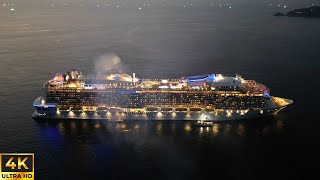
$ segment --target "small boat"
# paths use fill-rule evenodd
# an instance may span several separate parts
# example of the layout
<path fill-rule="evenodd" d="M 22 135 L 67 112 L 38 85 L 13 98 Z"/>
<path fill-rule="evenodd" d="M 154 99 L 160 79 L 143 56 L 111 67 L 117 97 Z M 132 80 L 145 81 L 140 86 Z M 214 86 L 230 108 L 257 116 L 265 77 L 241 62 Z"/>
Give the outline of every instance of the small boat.
<path fill-rule="evenodd" d="M 213 125 L 212 121 L 204 121 L 203 120 L 195 122 L 195 125 L 201 127 L 209 127 L 213 126 Z"/>

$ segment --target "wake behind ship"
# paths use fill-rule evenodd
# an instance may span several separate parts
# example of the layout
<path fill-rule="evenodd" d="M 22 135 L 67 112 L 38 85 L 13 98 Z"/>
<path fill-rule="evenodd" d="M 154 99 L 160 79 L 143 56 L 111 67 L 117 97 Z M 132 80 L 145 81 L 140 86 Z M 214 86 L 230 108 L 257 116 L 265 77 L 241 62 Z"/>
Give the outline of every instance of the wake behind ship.
<path fill-rule="evenodd" d="M 142 79 L 122 73 L 95 76 L 89 75 L 86 76 L 75 70 L 63 74 L 57 73 L 54 78 L 46 82 L 43 86 L 43 95 L 37 98 L 32 104 L 36 109 L 32 116 L 34 119 L 84 119 L 137 120 L 190 120 L 217 121 L 254 118 L 265 116 L 276 115 L 280 110 L 293 103 L 293 101 L 288 99 L 278 97 L 270 96 L 270 90 L 264 85 L 252 80 L 245 80 L 240 76 L 230 77 L 219 74 L 209 74 L 196 76 L 184 77 L 177 79 Z"/>

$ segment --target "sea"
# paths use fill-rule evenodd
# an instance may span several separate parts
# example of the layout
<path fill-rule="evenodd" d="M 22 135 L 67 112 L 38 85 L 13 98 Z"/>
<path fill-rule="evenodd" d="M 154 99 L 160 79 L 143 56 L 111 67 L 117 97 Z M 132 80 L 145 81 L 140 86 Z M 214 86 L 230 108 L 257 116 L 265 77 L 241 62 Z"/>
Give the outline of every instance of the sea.
<path fill-rule="evenodd" d="M 35 178 L 39 180 L 66 179 L 206 179 L 315 179 L 320 169 L 319 101 L 320 55 L 320 19 L 315 19 L 280 17 L 271 16 L 276 12 L 269 8 L 184 8 L 180 7 L 162 8 L 79 8 L 67 7 L 55 8 L 44 7 L 8 10 L 3 7 L 0 11 L 0 153 L 35 153 Z M 86 72 L 94 72 L 97 66 L 108 69 L 112 68 L 114 59 L 119 60 L 121 70 L 129 74 L 135 73 L 138 78 L 177 78 L 200 74 L 219 73 L 230 75 L 238 74 L 247 79 L 252 79 L 267 85 L 271 90 L 271 95 L 291 99 L 295 102 L 274 117 L 227 122 L 215 122 L 213 127 L 207 128 L 196 127 L 191 121 L 126 121 L 122 123 L 111 122 L 107 120 L 93 121 L 34 121 L 31 116 L 34 111 L 32 104 L 33 100 L 42 95 L 42 85 L 56 74 L 75 69 Z"/>

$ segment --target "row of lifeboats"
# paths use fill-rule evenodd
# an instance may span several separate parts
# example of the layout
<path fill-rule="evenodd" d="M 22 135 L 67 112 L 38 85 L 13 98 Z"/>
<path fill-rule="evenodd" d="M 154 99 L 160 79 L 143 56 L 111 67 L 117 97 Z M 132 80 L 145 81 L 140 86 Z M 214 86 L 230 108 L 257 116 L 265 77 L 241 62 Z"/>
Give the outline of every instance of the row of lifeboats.
<path fill-rule="evenodd" d="M 191 111 L 193 112 L 202 111 L 202 108 L 192 108 L 180 107 L 174 108 L 166 107 L 162 108 L 152 107 L 147 107 L 146 109 L 147 113 L 148 111 L 151 112 L 158 112 L 156 111 L 168 112 L 172 111 L 179 112 Z M 204 110 L 208 112 L 213 111 L 215 110 L 212 108 L 205 108 Z"/>
<path fill-rule="evenodd" d="M 203 111 L 203 110 L 207 112 L 212 112 L 216 110 L 213 108 L 201 108 L 193 107 L 189 108 L 185 107 L 175 107 L 177 108 L 171 107 L 148 107 L 143 110 L 142 109 L 138 111 L 155 112 L 199 112 Z M 65 107 L 59 107 L 59 110 L 62 111 L 77 111 L 94 112 L 113 111 L 121 111 L 124 109 L 117 107 L 109 107 L 101 106 L 93 108 L 87 108 L 89 107 L 84 108 L 79 106 L 77 107 L 67 107 L 63 106 Z"/>

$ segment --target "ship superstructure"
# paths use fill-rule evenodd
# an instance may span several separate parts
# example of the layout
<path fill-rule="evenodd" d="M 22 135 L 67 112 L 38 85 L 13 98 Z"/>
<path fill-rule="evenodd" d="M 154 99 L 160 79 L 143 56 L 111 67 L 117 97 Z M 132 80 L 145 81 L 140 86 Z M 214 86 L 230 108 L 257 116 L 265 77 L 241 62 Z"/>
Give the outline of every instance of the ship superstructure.
<path fill-rule="evenodd" d="M 212 121 L 242 119 L 253 118 L 261 116 L 274 115 L 293 102 L 288 99 L 270 96 L 270 90 L 264 85 L 252 80 L 246 80 L 237 74 L 235 77 L 225 76 L 218 74 L 208 74 L 196 76 L 183 77 L 178 79 L 143 79 L 137 78 L 134 73 L 132 76 L 122 73 L 95 76 L 89 75 L 86 76 L 75 70 L 63 74 L 56 74 L 54 78 L 46 82 L 43 86 L 43 95 L 35 100 L 33 104 L 37 110 L 33 113 L 33 118 L 56 119 L 134 119 L 145 120 L 149 119 L 160 120 L 205 120 Z"/>

